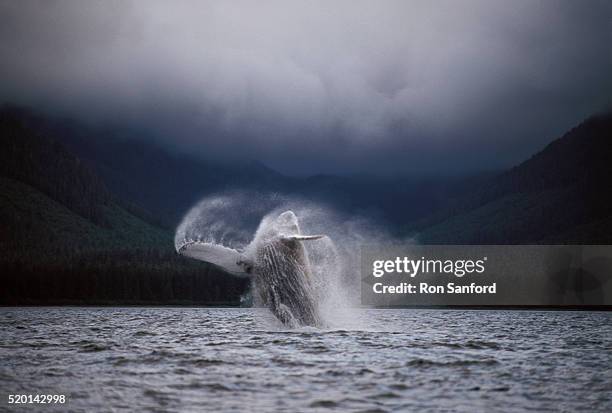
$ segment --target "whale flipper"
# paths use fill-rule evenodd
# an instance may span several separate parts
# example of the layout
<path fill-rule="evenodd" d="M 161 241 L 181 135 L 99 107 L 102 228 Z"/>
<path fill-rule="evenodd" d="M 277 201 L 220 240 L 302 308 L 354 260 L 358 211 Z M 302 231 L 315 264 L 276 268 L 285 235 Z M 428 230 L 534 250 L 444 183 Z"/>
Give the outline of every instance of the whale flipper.
<path fill-rule="evenodd" d="M 186 243 L 177 250 L 179 254 L 217 265 L 229 272 L 239 275 L 246 275 L 244 266 L 240 265 L 243 261 L 241 253 L 234 249 L 216 244 L 195 241 Z"/>
<path fill-rule="evenodd" d="M 290 235 L 282 237 L 290 240 L 303 241 L 312 240 L 316 240 L 325 237 L 325 235 L 301 235 L 297 234 L 299 235 Z"/>

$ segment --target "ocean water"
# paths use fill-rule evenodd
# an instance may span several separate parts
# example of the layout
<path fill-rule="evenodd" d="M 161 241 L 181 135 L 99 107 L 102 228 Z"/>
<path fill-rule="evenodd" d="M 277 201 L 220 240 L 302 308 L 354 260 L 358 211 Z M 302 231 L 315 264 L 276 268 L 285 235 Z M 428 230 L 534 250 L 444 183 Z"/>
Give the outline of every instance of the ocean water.
<path fill-rule="evenodd" d="M 356 310 L 347 318 L 326 329 L 283 330 L 264 309 L 148 308 L 0 308 L 0 411 L 212 411 L 261 412 L 342 411 L 369 412 L 415 411 L 571 411 L 612 412 L 612 313 L 598 312 L 418 310 Z M 63 405 L 7 405 L 8 394 L 65 394 L 68 401 Z"/>

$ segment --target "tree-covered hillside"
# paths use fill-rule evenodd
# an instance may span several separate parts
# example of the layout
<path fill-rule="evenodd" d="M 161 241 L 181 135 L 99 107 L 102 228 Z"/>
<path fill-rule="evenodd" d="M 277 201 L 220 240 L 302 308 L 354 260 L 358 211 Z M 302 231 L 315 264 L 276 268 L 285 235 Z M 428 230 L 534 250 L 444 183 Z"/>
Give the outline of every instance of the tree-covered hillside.
<path fill-rule="evenodd" d="M 149 211 L 167 227 L 174 228 L 190 207 L 205 196 L 227 190 L 243 190 L 279 193 L 325 204 L 348 215 L 365 215 L 383 222 L 389 232 L 398 233 L 405 223 L 422 218 L 446 205 L 449 198 L 457 197 L 470 187 L 484 182 L 492 175 L 487 173 L 473 177 L 428 176 L 377 176 L 377 170 L 369 174 L 343 176 L 329 175 L 317 175 L 309 177 L 285 176 L 256 161 L 222 161 L 189 154 L 179 154 L 157 144 L 151 134 L 120 125 L 90 126 L 74 121 L 39 115 L 37 119 L 30 111 L 21 109 L 24 119 L 32 129 L 42 131 L 63 144 L 95 171 L 112 193 L 131 203 Z"/>
<path fill-rule="evenodd" d="M 590 118 L 550 144 L 525 162 L 500 175 L 487 184 L 468 193 L 455 202 L 449 203 L 449 207 L 429 217 L 420 223 L 419 238 L 424 243 L 502 244 L 543 243 L 563 244 L 568 243 L 612 244 L 612 113 Z"/>
<path fill-rule="evenodd" d="M 53 120 L 27 110 L 0 107 L 0 133 L 3 149 L 0 153 L 0 274 L 4 288 L 0 293 L 0 303 L 51 304 L 55 303 L 192 304 L 237 304 L 249 281 L 232 277 L 213 266 L 176 255 L 171 229 L 185 210 L 203 195 L 234 187 L 277 191 L 327 203 L 349 215 L 360 213 L 387 223 L 387 231 L 403 236 L 416 234 L 422 243 L 485 244 L 554 243 L 612 244 L 612 115 L 592 117 L 520 165 L 494 177 L 430 179 L 365 176 L 316 176 L 308 178 L 286 177 L 256 163 L 226 165 L 168 153 L 154 144 L 111 136 L 106 141 L 103 130 L 91 130 L 77 123 Z M 150 205 L 154 213 L 145 210 Z"/>
<path fill-rule="evenodd" d="M 0 270 L 2 287 L 0 294 L 0 304 L 58 304 L 62 303 L 85 304 L 103 303 L 148 304 L 159 303 L 236 304 L 248 285 L 247 281 L 234 278 L 209 265 L 178 256 L 173 249 L 173 233 L 156 225 L 147 213 L 122 201 L 111 193 L 94 171 L 60 143 L 46 136 L 43 129 L 29 127 L 38 120 L 17 110 L 0 111 L 0 134 L 4 148 L 0 156 Z"/>

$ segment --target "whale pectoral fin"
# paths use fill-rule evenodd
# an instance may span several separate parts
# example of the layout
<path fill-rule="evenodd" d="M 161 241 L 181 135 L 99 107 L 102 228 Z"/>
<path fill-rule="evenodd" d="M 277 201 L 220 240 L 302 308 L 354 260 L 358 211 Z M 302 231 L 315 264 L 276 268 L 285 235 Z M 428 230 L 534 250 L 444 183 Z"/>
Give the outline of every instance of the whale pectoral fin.
<path fill-rule="evenodd" d="M 325 235 L 292 235 L 284 237 L 291 240 L 301 241 L 314 240 L 316 240 L 325 237 Z"/>
<path fill-rule="evenodd" d="M 178 254 L 214 264 L 223 268 L 227 271 L 236 274 L 243 274 L 246 272 L 244 266 L 239 264 L 243 257 L 238 251 L 221 245 L 203 242 L 189 242 L 182 245 L 178 250 Z"/>

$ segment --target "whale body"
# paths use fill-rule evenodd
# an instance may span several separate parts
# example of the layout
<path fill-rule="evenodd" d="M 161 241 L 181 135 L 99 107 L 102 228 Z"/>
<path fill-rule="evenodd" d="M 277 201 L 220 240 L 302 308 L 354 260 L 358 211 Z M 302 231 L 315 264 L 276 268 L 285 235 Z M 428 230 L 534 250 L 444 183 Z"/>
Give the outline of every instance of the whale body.
<path fill-rule="evenodd" d="M 323 235 L 302 235 L 297 218 L 293 211 L 286 211 L 274 218 L 264 218 L 257 231 L 253 240 L 242 252 L 216 244 L 196 242 L 187 243 L 178 250 L 180 254 L 216 264 L 237 275 L 246 275 L 254 278 L 255 294 L 262 304 L 266 305 L 277 319 L 285 325 L 293 327 L 301 325 L 308 326 L 320 326 L 322 322 L 316 303 L 313 284 L 313 277 L 306 249 L 302 242 L 321 238 Z"/>

